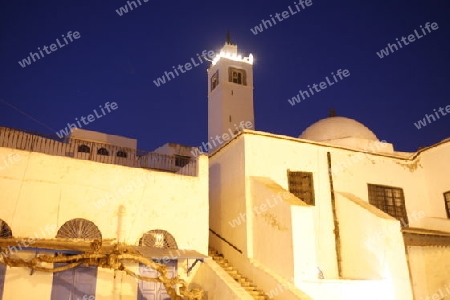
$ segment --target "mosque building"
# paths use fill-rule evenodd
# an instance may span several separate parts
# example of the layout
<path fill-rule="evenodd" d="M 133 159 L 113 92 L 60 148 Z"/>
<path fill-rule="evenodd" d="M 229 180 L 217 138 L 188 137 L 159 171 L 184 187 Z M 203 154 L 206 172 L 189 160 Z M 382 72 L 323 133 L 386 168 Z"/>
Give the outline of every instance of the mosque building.
<path fill-rule="evenodd" d="M 208 69 L 208 146 L 202 149 L 169 143 L 151 152 L 137 150 L 137 140 L 83 129 L 73 130 L 69 139 L 63 140 L 0 126 L 0 187 L 2 191 L 0 217 L 0 300 L 19 299 L 130 299 L 284 299 L 369 299 L 398 300 L 447 299 L 450 295 L 450 138 L 414 152 L 397 152 L 393 144 L 379 139 L 371 130 L 356 120 L 338 115 L 332 110 L 329 116 L 316 122 L 295 137 L 256 131 L 253 98 L 253 56 L 243 57 L 229 38 Z"/>

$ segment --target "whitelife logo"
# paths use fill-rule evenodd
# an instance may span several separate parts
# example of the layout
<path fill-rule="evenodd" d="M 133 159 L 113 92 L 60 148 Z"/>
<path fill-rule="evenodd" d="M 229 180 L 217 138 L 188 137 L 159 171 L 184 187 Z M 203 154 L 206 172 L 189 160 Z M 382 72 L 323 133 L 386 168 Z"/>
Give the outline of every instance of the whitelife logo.
<path fill-rule="evenodd" d="M 262 19 L 260 24 L 250 29 L 251 32 L 255 35 L 256 35 L 263 32 L 264 28 L 267 29 L 277 24 L 275 19 L 276 18 L 279 22 L 280 22 L 296 14 L 305 9 L 313 4 L 312 0 L 308 0 L 304 1 L 303 0 L 299 0 L 297 5 L 297 2 L 294 2 L 295 7 L 296 11 L 291 8 L 291 6 L 288 6 L 289 11 L 284 11 L 280 14 L 281 13 L 275 13 L 275 18 L 271 15 L 270 16 L 272 23 L 270 20 L 266 20 Z M 299 6 L 299 4 L 301 6 L 301 10 Z M 270 27 L 266 26 L 269 25 Z"/>
<path fill-rule="evenodd" d="M 434 114 L 427 115 L 429 114 L 425 114 L 425 118 L 422 119 L 415 123 L 414 124 L 417 129 L 421 129 L 421 128 L 426 126 L 428 120 L 428 124 L 432 124 L 430 123 L 436 121 L 436 118 L 432 115 Z M 445 108 L 446 113 L 445 111 L 444 113 L 444 108 L 440 107 L 438 110 L 441 114 L 442 116 L 446 116 L 449 112 L 450 114 L 450 105 L 447 105 Z M 437 109 L 433 109 L 434 112 L 438 120 L 439 119 L 440 119 L 439 115 L 436 110 Z"/>
<path fill-rule="evenodd" d="M 117 201 L 126 195 L 137 189 L 142 187 L 153 179 L 153 173 L 148 173 L 150 174 L 145 174 L 133 179 L 126 184 L 118 188 L 115 188 L 113 192 L 109 193 L 105 193 L 105 195 L 94 203 L 94 206 L 98 209 L 110 204 L 114 201 Z M 136 183 L 135 181 L 136 178 Z"/>
<path fill-rule="evenodd" d="M 206 55 L 212 60 L 215 54 L 214 51 L 210 50 L 210 51 L 203 50 L 202 55 L 201 55 L 197 53 L 197 55 L 199 63 L 195 63 L 197 62 L 191 56 L 191 60 L 192 64 L 189 62 L 188 62 L 183 65 L 179 64 L 176 68 L 175 66 L 172 67 L 177 77 L 180 75 L 177 70 L 178 69 L 181 73 L 185 73 L 190 70 L 192 69 L 192 65 L 196 67 L 203 63 L 204 62 L 201 57 L 203 56 L 205 59 Z M 162 86 L 161 85 L 166 83 L 166 79 L 167 77 L 167 82 L 171 80 L 171 79 L 175 79 L 175 76 L 173 72 L 169 71 L 169 72 L 165 71 L 163 76 L 158 78 L 155 80 L 153 80 L 154 84 L 158 87 Z M 184 67 L 185 69 L 182 68 Z"/>
<path fill-rule="evenodd" d="M 253 209 L 253 216 L 255 216 L 259 215 L 267 210 L 272 208 L 279 204 L 279 203 L 283 202 L 283 199 L 288 199 L 292 196 L 291 195 L 290 193 L 286 191 L 281 196 L 281 192 L 279 192 L 277 196 L 273 195 L 272 194 L 273 202 L 268 198 L 266 199 L 266 203 L 263 203 L 258 206 L 254 206 Z M 247 214 L 241 212 L 238 218 L 234 219 L 233 220 L 228 222 L 231 227 L 234 228 L 246 222 Z"/>
<path fill-rule="evenodd" d="M 420 25 L 423 35 L 420 35 L 415 29 L 414 32 L 416 34 L 412 34 L 408 35 L 408 38 L 402 36 L 401 40 L 405 46 L 408 45 L 416 40 L 416 36 L 418 40 L 419 39 L 426 35 L 428 35 L 427 34 L 424 28 Z M 395 43 L 393 44 L 388 43 L 386 48 L 381 50 L 378 52 L 376 52 L 380 59 L 384 58 L 384 57 L 390 55 L 389 50 L 390 50 L 392 54 L 394 51 L 398 51 L 399 49 Z M 434 30 L 438 30 L 438 23 L 434 22 L 430 24 L 430 22 L 425 23 L 425 27 L 429 33 L 431 32 L 430 28 Z M 402 48 L 402 43 L 398 40 L 400 39 L 396 38 L 397 43 L 400 48 Z M 409 42 L 406 41 L 407 38 Z"/>
<path fill-rule="evenodd" d="M 128 8 L 129 7 L 131 12 L 133 9 L 133 4 L 136 9 L 138 6 L 135 1 L 127 1 L 127 4 L 122 7 L 121 7 L 118 9 L 116 11 L 119 16 L 121 16 L 126 13 L 128 13 Z M 142 4 L 140 0 L 137 0 L 137 1 L 139 4 L 140 7 Z M 145 3 L 149 1 L 150 0 L 141 0 Z"/>
<path fill-rule="evenodd" d="M 216 135 L 216 137 L 210 137 L 211 140 L 213 145 L 212 146 L 210 142 L 203 142 L 201 146 L 191 151 L 191 154 L 195 157 L 204 153 L 208 153 L 208 151 L 214 148 L 216 148 L 226 142 L 232 139 L 240 134 L 242 127 L 242 130 L 247 129 L 252 129 L 253 125 L 251 121 L 241 121 L 238 127 L 235 123 L 234 123 L 235 129 L 234 133 L 230 127 L 228 130 L 229 134 L 225 133 L 222 134 L 222 136 Z M 222 138 L 223 140 L 220 139 Z M 217 140 L 217 145 L 216 143 Z"/>
<path fill-rule="evenodd" d="M 17 244 L 17 247 L 15 246 L 8 246 L 6 250 L 2 252 L 0 252 L 0 257 L 2 256 L 6 258 L 11 255 L 16 253 L 20 250 L 23 250 L 22 247 L 25 248 L 29 247 L 37 241 L 38 241 L 47 237 L 49 238 L 53 237 L 57 229 L 57 225 L 55 224 L 49 225 L 49 224 L 45 226 L 45 231 L 41 228 L 40 227 L 41 236 L 39 236 L 39 234 L 35 232 L 34 233 L 35 238 L 31 237 L 27 239 L 16 240 Z M 17 249 L 18 246 L 19 249 Z"/>
<path fill-rule="evenodd" d="M 76 122 L 78 126 L 74 123 L 67 123 L 67 127 L 66 127 L 58 132 L 56 132 L 57 136 L 61 139 L 69 135 L 72 131 L 74 129 L 82 128 L 80 121 L 81 120 L 82 121 L 84 125 L 88 125 L 91 121 L 91 123 L 95 121 L 97 116 L 98 119 L 106 115 L 106 113 L 101 104 L 100 107 L 102 114 L 103 112 L 103 116 L 98 114 L 96 109 L 93 110 L 94 114 L 89 114 L 86 119 L 84 116 L 80 116 L 80 120 L 78 120 L 78 118 L 75 118 Z M 118 106 L 116 102 L 111 102 L 113 103 L 106 102 L 104 107 L 110 114 L 111 110 L 115 110 L 119 107 Z"/>
<path fill-rule="evenodd" d="M 335 77 L 337 76 L 339 77 L 341 81 L 345 78 L 349 76 L 350 76 L 350 72 L 346 69 L 345 68 L 342 72 L 340 68 L 337 72 L 336 76 L 332 71 L 331 73 L 333 77 L 334 81 L 334 82 L 330 81 L 330 80 L 327 75 L 326 78 L 326 82 L 324 81 L 317 84 L 314 83 L 312 86 L 308 85 L 308 88 L 311 94 L 311 96 L 314 95 L 314 91 L 319 92 L 322 90 L 324 90 L 328 87 L 333 85 L 338 82 L 339 82 L 337 78 Z M 306 99 L 306 97 L 310 98 L 310 95 L 307 90 L 305 91 L 299 90 L 299 93 L 290 99 L 288 99 L 288 101 L 293 107 L 296 103 L 300 103 L 301 101 Z M 320 89 L 317 88 L 320 87 Z"/>
<path fill-rule="evenodd" d="M 393 227 L 388 227 L 388 230 L 384 231 L 381 231 L 377 232 L 369 238 L 364 242 L 366 246 L 370 249 L 376 249 L 374 248 L 379 242 L 384 240 L 387 239 L 389 234 L 392 234 L 397 232 L 397 228 Z M 410 221 L 414 219 L 415 222 L 425 217 L 425 213 L 422 211 L 418 211 L 414 210 L 411 214 L 407 214 L 407 219 Z M 409 223 L 408 223 L 403 219 L 405 218 L 401 218 L 400 223 L 401 228 L 405 228 L 409 227 Z"/>
<path fill-rule="evenodd" d="M 382 140 L 380 141 L 376 141 L 375 143 L 371 143 L 369 146 L 371 150 L 370 152 L 367 148 L 367 146 L 362 149 L 364 150 L 353 155 L 352 155 L 345 160 L 346 161 L 342 160 L 334 164 L 329 170 L 329 174 L 335 176 L 339 173 L 351 166 L 352 164 L 357 163 L 362 160 L 365 159 L 370 159 L 370 158 L 369 154 L 378 152 L 383 148 L 388 146 L 388 144 L 386 140 Z M 375 144 L 376 150 L 375 150 L 373 146 L 374 146 Z"/>
<path fill-rule="evenodd" d="M 63 34 L 62 36 L 65 43 L 66 44 L 61 44 L 58 37 L 57 40 L 56 38 L 57 44 L 52 44 L 48 47 L 44 44 L 42 51 L 40 47 L 38 47 L 38 52 L 40 53 L 36 53 L 30 52 L 29 56 L 21 61 L 18 62 L 21 67 L 24 68 L 32 63 L 31 59 L 35 62 L 37 57 L 38 61 L 39 60 L 45 56 L 43 52 L 44 50 L 46 54 L 50 54 L 65 46 L 69 44 L 70 43 L 66 40 L 69 39 L 71 43 L 72 41 L 73 43 L 74 39 L 79 39 L 81 36 L 79 32 L 77 31 L 73 32 L 73 34 L 70 30 L 67 34 L 67 39 Z M 52 50 L 49 53 L 48 49 Z M 58 44 L 59 48 L 57 47 Z"/>
<path fill-rule="evenodd" d="M 1 171 L 12 165 L 17 162 L 20 161 L 21 158 L 19 154 L 15 153 L 17 154 L 9 154 L 6 159 L 6 157 L 3 157 L 3 163 L 1 159 L 0 162 L 0 171 Z"/>

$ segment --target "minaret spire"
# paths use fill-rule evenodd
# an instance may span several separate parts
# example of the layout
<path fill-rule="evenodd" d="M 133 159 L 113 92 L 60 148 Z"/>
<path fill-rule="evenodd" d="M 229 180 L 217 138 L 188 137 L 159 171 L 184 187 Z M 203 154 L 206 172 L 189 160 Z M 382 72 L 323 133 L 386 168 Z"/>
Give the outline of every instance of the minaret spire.
<path fill-rule="evenodd" d="M 230 32 L 228 31 L 227 30 L 226 40 L 226 44 L 231 45 L 232 45 Z"/>
<path fill-rule="evenodd" d="M 208 137 L 213 138 L 217 136 L 221 137 L 226 134 L 232 138 L 244 129 L 249 129 L 254 130 L 255 126 L 253 100 L 253 56 L 251 53 L 247 58 L 238 52 L 238 46 L 232 42 L 229 30 L 226 35 L 226 40 L 223 46 L 212 62 L 210 68 L 208 68 Z"/>

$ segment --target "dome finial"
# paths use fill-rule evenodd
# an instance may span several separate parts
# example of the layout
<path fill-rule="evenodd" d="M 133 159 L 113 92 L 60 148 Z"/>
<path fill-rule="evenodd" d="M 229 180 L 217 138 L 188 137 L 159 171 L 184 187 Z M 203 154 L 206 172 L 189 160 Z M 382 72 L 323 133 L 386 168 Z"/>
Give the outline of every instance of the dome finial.
<path fill-rule="evenodd" d="M 337 116 L 334 108 L 332 107 L 330 110 L 329 117 L 336 117 Z"/>

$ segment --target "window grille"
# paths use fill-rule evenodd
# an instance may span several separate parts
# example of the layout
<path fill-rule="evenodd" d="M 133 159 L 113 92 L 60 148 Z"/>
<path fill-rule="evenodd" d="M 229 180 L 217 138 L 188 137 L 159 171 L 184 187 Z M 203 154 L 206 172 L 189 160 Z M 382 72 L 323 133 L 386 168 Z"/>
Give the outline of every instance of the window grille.
<path fill-rule="evenodd" d="M 167 249 L 178 249 L 177 244 L 173 236 L 168 233 L 167 231 L 163 230 L 152 230 L 146 233 L 145 233 L 141 239 L 139 244 L 145 246 Z"/>
<path fill-rule="evenodd" d="M 368 184 L 368 193 L 369 203 L 375 206 L 386 213 L 395 218 L 402 221 L 403 224 L 408 224 L 405 202 L 403 191 L 401 188 L 387 186 Z"/>
<path fill-rule="evenodd" d="M 233 68 L 231 66 L 229 69 L 229 82 L 230 82 L 242 85 L 247 85 L 246 80 L 246 74 L 245 70 Z"/>
<path fill-rule="evenodd" d="M 4 222 L 1 218 L 0 220 L 0 238 L 12 238 L 12 233 L 11 229 L 6 222 Z"/>
<path fill-rule="evenodd" d="M 450 191 L 447 191 L 449 192 L 444 193 L 445 205 L 448 219 L 449 217 L 450 219 Z"/>
<path fill-rule="evenodd" d="M 96 225 L 92 222 L 88 220 L 80 218 L 76 218 L 68 221 L 63 224 L 57 233 L 56 238 L 71 238 L 90 239 L 94 240 L 95 239 L 102 239 L 101 233 Z"/>
<path fill-rule="evenodd" d="M 310 172 L 298 172 L 288 171 L 288 179 L 289 191 L 297 197 L 309 205 L 315 205 L 314 189 L 313 180 L 313 174 Z"/>
<path fill-rule="evenodd" d="M 211 91 L 215 89 L 219 83 L 219 74 L 217 70 L 212 76 L 211 79 Z"/>

